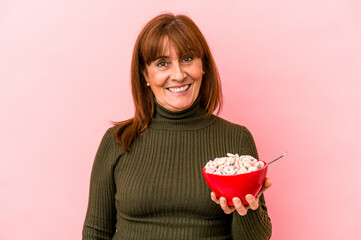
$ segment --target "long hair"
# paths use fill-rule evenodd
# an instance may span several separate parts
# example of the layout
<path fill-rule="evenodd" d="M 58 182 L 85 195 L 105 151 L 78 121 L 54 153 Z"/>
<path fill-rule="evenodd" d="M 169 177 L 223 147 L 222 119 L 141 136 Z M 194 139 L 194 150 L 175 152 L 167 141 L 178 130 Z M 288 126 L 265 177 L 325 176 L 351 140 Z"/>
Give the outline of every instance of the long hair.
<path fill-rule="evenodd" d="M 165 37 L 169 39 L 181 54 L 191 54 L 201 59 L 204 72 L 200 92 L 200 103 L 202 108 L 210 115 L 217 110 L 217 115 L 222 108 L 222 94 L 219 74 L 210 50 L 204 37 L 195 23 L 188 17 L 184 15 L 174 15 L 169 13 L 159 15 L 146 24 L 140 33 L 137 39 L 134 47 L 131 65 L 131 80 L 132 94 L 135 107 L 135 114 L 133 118 L 120 122 L 112 122 L 119 126 L 115 132 L 117 142 L 121 144 L 126 151 L 130 151 L 130 145 L 134 139 L 147 129 L 154 113 L 155 104 L 153 99 L 154 97 L 150 88 L 146 86 L 146 82 L 143 74 L 146 70 L 146 66 L 148 65 L 164 52 L 163 45 Z"/>

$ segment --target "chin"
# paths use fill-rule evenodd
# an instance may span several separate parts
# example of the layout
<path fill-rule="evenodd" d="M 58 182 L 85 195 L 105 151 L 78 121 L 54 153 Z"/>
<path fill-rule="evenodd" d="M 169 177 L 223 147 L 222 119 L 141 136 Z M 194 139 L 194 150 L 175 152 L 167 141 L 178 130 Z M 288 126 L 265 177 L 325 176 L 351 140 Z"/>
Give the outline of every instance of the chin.
<path fill-rule="evenodd" d="M 178 110 L 176 111 L 182 111 L 188 109 L 190 106 L 191 108 L 192 103 L 190 104 L 179 105 L 173 108 L 176 109 Z"/>
<path fill-rule="evenodd" d="M 169 101 L 166 108 L 169 110 L 174 111 L 182 111 L 192 106 L 193 103 L 195 102 L 196 98 L 192 99 L 182 99 L 181 102 L 179 98 L 178 101 Z"/>

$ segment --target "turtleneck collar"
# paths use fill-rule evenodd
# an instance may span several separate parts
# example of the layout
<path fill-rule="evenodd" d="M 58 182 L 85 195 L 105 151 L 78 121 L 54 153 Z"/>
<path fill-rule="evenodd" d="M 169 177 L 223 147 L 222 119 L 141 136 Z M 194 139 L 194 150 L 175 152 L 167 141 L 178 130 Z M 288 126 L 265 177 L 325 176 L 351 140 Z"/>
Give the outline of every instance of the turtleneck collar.
<path fill-rule="evenodd" d="M 174 112 L 167 109 L 162 106 L 157 102 L 154 97 L 155 107 L 155 111 L 154 116 L 149 127 L 152 128 L 165 129 L 180 130 L 184 130 L 199 129 L 205 127 L 209 125 L 214 121 L 215 117 L 212 115 L 207 117 L 207 112 L 201 107 L 200 100 L 199 96 L 194 103 L 187 109 L 178 112 Z"/>

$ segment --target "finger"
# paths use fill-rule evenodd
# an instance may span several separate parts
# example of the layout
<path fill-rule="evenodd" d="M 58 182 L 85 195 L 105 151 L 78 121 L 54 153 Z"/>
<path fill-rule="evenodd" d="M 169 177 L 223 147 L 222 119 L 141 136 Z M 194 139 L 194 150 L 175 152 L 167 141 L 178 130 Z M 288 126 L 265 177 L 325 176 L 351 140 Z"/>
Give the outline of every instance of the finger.
<path fill-rule="evenodd" d="M 227 199 L 223 197 L 221 197 L 220 200 L 220 205 L 223 211 L 227 214 L 229 214 L 233 212 L 235 208 L 236 207 L 228 206 Z"/>
<path fill-rule="evenodd" d="M 272 186 L 272 180 L 270 178 L 266 178 L 262 187 L 260 191 L 259 192 L 256 197 L 257 199 L 261 196 L 263 192 L 267 190 L 268 188 Z"/>
<path fill-rule="evenodd" d="M 258 198 L 257 200 L 253 195 L 249 194 L 247 195 L 246 196 L 246 201 L 248 202 L 249 206 L 252 210 L 256 210 L 259 206 Z"/>
<path fill-rule="evenodd" d="M 268 188 L 272 186 L 272 180 L 270 178 L 266 178 L 264 183 L 263 186 L 263 187 L 267 189 Z"/>
<path fill-rule="evenodd" d="M 241 216 L 245 216 L 247 214 L 248 206 L 247 207 L 243 205 L 241 200 L 237 197 L 233 198 L 232 200 L 234 204 L 235 208 L 237 211 Z"/>
<path fill-rule="evenodd" d="M 219 199 L 213 191 L 211 193 L 211 198 L 215 203 L 220 204 L 220 200 Z"/>

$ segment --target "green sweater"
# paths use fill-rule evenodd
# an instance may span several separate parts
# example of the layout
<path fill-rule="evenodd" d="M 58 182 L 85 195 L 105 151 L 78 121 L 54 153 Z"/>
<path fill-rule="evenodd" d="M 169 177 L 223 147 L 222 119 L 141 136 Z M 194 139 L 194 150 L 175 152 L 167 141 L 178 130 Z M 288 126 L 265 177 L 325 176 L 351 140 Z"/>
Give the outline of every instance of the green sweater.
<path fill-rule="evenodd" d="M 240 239 L 249 240 L 270 238 L 272 227 L 265 203 L 263 194 L 260 200 L 260 207 L 255 211 L 249 210 L 246 216 L 240 216 L 236 211 L 228 215 L 215 203 L 210 199 L 210 190 L 203 178 L 201 169 L 211 159 L 224 156 L 228 153 L 248 154 L 258 158 L 257 153 L 252 136 L 246 128 L 229 122 L 213 115 L 208 118 L 197 100 L 189 109 L 179 112 L 171 112 L 157 104 L 155 114 L 148 129 L 143 133 L 132 143 L 130 152 L 126 152 L 116 141 L 114 135 L 117 126 L 108 129 L 101 142 L 95 158 L 91 175 L 89 199 L 88 207 L 83 229 L 83 240 L 108 239 L 118 240 L 167 239 L 205 239 L 209 240 L 228 239 Z"/>

